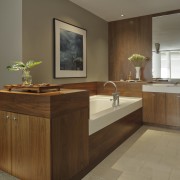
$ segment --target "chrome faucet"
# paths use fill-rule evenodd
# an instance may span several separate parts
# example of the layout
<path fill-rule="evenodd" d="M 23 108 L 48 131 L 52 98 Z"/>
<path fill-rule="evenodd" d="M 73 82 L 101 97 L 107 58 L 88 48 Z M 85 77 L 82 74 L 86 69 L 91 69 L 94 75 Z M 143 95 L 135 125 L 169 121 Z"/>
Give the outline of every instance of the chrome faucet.
<path fill-rule="evenodd" d="M 113 98 L 112 101 L 113 99 L 112 107 L 120 106 L 119 105 L 119 93 L 117 91 L 117 87 L 115 83 L 111 81 L 108 81 L 104 83 L 104 87 L 109 83 L 110 83 L 115 87 L 115 91 L 116 92 L 112 93 Z"/>

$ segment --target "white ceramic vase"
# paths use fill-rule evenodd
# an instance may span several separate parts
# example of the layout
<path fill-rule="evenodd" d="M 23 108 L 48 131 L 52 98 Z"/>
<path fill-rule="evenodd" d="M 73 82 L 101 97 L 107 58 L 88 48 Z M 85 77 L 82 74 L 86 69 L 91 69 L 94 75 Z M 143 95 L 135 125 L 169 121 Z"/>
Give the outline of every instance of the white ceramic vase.
<path fill-rule="evenodd" d="M 140 71 L 141 67 L 135 67 L 136 71 L 136 79 L 139 80 L 140 80 Z"/>

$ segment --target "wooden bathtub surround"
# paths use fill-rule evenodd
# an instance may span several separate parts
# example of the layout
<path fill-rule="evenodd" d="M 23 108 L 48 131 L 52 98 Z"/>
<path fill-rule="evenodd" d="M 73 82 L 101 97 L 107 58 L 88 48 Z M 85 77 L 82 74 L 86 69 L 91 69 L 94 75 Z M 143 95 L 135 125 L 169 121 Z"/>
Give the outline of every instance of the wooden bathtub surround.
<path fill-rule="evenodd" d="M 45 93 L 33 93 L 11 92 L 1 90 L 0 94 L 0 169 L 1 169 L 23 180 L 61 180 L 69 179 L 88 165 L 89 161 L 88 131 L 89 109 L 89 94 L 87 91 L 67 90 L 63 90 L 59 92 Z"/>
<path fill-rule="evenodd" d="M 137 110 L 124 117 L 93 134 L 89 136 L 89 162 L 88 166 L 71 179 L 75 180 L 79 180 L 81 179 L 96 166 L 106 157 L 131 135 L 142 126 L 142 108 L 141 108 Z"/>
<path fill-rule="evenodd" d="M 91 135 L 90 134 L 89 144 L 90 142 L 89 147 L 90 163 L 95 164 L 97 164 L 102 160 L 116 148 L 131 135 L 138 129 L 142 126 L 142 108 L 138 110 L 137 110 L 126 116 L 108 126 L 97 132 Z"/>

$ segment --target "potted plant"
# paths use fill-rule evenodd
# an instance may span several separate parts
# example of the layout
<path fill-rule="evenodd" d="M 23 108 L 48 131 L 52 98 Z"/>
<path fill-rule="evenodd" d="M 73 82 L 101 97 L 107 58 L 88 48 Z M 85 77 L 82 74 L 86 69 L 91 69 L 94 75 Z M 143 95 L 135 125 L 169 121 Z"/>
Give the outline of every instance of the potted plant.
<path fill-rule="evenodd" d="M 30 74 L 30 69 L 42 63 L 43 62 L 39 61 L 29 60 L 28 62 L 24 63 L 21 61 L 17 61 L 15 62 L 11 65 L 7 66 L 7 69 L 10 71 L 17 71 L 22 70 L 22 84 L 25 85 L 31 85 L 32 81 L 32 76 Z"/>
<path fill-rule="evenodd" d="M 143 65 L 143 64 L 147 58 L 145 56 L 138 54 L 133 54 L 132 56 L 127 59 L 135 66 L 136 72 L 136 79 L 140 80 L 140 69 Z"/>

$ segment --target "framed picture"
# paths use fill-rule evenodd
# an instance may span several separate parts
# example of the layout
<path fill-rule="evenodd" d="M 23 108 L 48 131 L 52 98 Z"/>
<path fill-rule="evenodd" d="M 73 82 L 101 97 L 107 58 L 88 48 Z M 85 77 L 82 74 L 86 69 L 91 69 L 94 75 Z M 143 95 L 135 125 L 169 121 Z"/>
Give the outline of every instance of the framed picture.
<path fill-rule="evenodd" d="M 54 33 L 54 78 L 58 78 L 79 77 L 86 77 L 86 30 L 75 26 L 64 22 L 57 19 L 53 19 Z"/>

